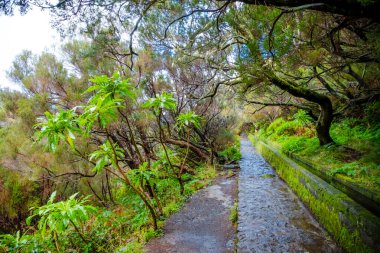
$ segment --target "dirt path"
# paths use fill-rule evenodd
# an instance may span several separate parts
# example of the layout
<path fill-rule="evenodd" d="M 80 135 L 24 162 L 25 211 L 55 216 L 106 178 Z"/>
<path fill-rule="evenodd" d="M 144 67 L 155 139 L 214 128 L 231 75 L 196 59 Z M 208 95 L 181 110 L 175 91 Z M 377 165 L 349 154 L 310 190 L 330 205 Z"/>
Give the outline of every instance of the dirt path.
<path fill-rule="evenodd" d="M 233 227 L 229 218 L 231 208 L 237 197 L 236 190 L 237 185 L 236 178 L 220 178 L 211 186 L 201 190 L 197 193 L 193 195 L 180 212 L 173 215 L 165 222 L 164 233 L 163 237 L 152 239 L 147 245 L 146 252 L 153 253 L 222 253 L 233 252 L 236 233 L 236 228 Z"/>
<path fill-rule="evenodd" d="M 257 154 L 248 139 L 243 137 L 241 143 L 242 160 L 240 162 L 239 189 L 239 199 L 238 212 L 239 216 L 238 227 L 238 239 L 237 252 L 242 253 L 248 252 L 252 253 L 257 252 L 329 252 L 333 253 L 341 251 L 334 242 L 330 239 L 325 231 L 318 223 L 298 198 L 283 181 L 279 178 L 271 167 L 261 156 Z"/>

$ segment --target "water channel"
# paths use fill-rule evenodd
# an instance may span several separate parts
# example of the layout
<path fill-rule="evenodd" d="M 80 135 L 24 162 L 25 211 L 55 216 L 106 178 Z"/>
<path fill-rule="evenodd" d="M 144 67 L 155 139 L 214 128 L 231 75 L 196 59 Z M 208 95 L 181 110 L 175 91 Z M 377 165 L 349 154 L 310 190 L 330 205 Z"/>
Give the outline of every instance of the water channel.
<path fill-rule="evenodd" d="M 277 175 L 273 169 L 255 150 L 247 138 L 244 135 L 241 139 L 241 146 L 242 160 L 240 161 L 239 188 L 238 199 L 239 199 L 238 210 L 239 216 L 237 238 L 238 236 L 237 248 L 237 252 L 241 253 L 250 252 L 311 252 L 342 252 L 333 240 L 329 237 L 327 233 L 318 223 L 309 211 L 291 190 Z"/>

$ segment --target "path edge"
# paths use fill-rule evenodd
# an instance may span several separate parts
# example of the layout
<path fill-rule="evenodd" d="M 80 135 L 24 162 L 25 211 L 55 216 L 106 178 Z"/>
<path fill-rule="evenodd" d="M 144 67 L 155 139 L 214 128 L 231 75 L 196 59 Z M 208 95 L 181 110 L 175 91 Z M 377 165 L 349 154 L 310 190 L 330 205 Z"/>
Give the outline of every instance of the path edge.
<path fill-rule="evenodd" d="M 248 136 L 250 140 L 255 147 L 258 153 L 275 169 L 277 173 L 290 187 L 300 198 L 306 205 L 317 219 L 342 247 L 348 252 L 380 252 L 380 219 L 339 190 L 329 184 L 278 151 L 265 143 L 256 139 L 252 136 Z"/>

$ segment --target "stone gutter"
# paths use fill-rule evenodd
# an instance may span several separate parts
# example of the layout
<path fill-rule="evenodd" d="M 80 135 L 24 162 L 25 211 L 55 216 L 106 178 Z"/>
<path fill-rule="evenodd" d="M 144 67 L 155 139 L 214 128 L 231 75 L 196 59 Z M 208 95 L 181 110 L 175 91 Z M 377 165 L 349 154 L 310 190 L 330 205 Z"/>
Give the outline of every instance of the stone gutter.
<path fill-rule="evenodd" d="M 378 217 L 380 217 L 380 194 L 372 190 L 359 185 L 357 183 L 347 180 L 341 175 L 337 175 L 333 176 L 328 174 L 324 171 L 317 168 L 317 166 L 308 161 L 306 161 L 302 158 L 292 153 L 285 154 L 294 160 L 301 165 L 327 182 L 343 192 L 370 211 Z"/>
<path fill-rule="evenodd" d="M 258 152 L 269 162 L 279 175 L 292 189 L 308 207 L 318 220 L 342 247 L 348 252 L 380 252 L 380 218 L 375 215 L 364 207 L 342 192 L 305 168 L 262 141 L 255 140 L 254 144 Z"/>

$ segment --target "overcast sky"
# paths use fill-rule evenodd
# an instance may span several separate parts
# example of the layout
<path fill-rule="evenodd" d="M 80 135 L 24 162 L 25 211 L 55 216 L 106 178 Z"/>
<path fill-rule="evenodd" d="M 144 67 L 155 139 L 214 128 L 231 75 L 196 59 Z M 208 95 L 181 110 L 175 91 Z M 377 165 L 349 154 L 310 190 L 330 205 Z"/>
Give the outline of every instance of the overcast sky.
<path fill-rule="evenodd" d="M 6 71 L 10 68 L 15 56 L 21 53 L 24 49 L 30 50 L 37 55 L 46 49 L 50 51 L 55 51 L 50 47 L 53 45 L 58 46 L 60 40 L 57 32 L 50 27 L 49 16 L 47 12 L 43 12 L 38 9 L 34 9 L 23 16 L 22 16 L 15 12 L 15 16 L 0 16 L 0 30 L 1 34 L 0 43 L 0 88 L 8 87 L 14 89 L 18 89 L 16 85 L 9 80 L 6 76 Z"/>

